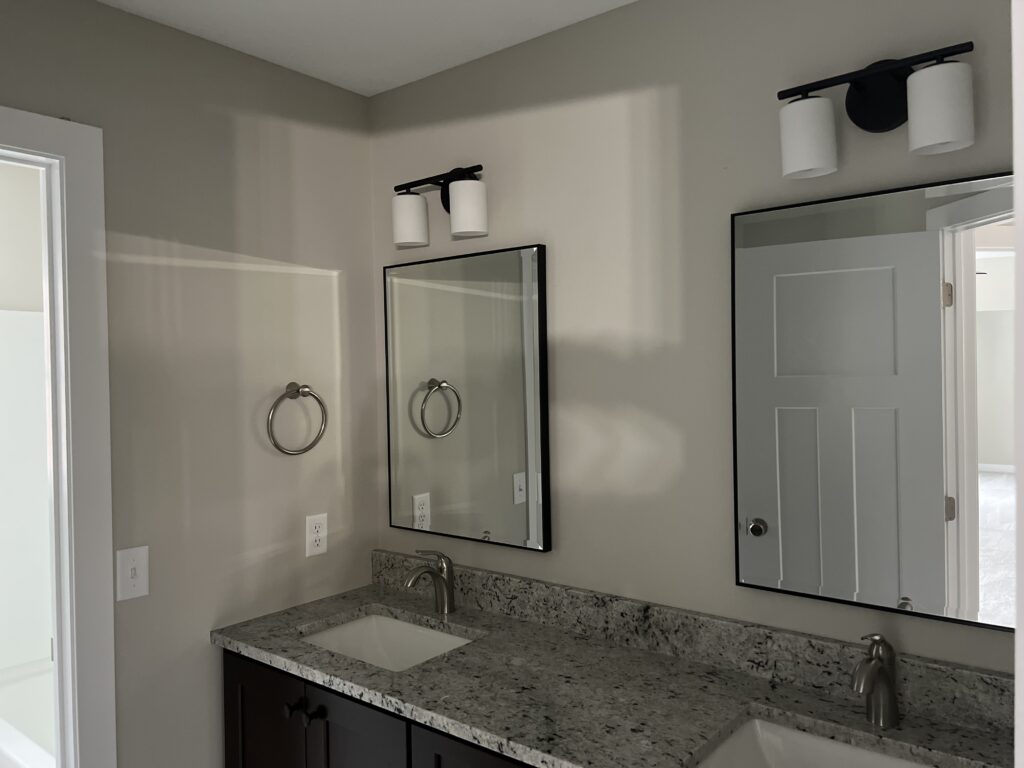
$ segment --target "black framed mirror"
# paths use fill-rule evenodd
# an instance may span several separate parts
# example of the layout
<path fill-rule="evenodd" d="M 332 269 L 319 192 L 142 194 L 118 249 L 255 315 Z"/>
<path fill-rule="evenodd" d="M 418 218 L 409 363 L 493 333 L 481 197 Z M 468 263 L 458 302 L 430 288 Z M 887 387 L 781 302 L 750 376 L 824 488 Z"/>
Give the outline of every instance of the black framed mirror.
<path fill-rule="evenodd" d="M 387 379 L 390 526 L 541 551 L 551 550 L 548 439 L 545 250 L 541 244 L 387 266 L 384 270 Z"/>
<path fill-rule="evenodd" d="M 1016 490 L 1012 453 L 1014 212 L 1012 175 L 999 174 L 735 214 L 732 219 L 734 444 L 736 579 L 738 585 L 1012 630 L 1015 600 L 1014 505 Z"/>

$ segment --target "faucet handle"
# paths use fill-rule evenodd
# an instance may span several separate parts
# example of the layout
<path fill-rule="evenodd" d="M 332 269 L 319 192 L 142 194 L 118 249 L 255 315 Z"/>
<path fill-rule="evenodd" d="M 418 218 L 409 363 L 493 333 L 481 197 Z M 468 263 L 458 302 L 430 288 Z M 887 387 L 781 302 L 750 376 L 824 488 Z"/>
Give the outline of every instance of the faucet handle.
<path fill-rule="evenodd" d="M 440 551 L 430 550 L 418 550 L 417 548 L 416 553 L 422 555 L 434 557 L 437 560 L 439 569 L 443 576 L 448 576 L 451 572 L 454 564 L 450 557 Z"/>
<path fill-rule="evenodd" d="M 870 658 L 876 658 L 889 664 L 894 663 L 896 654 L 894 648 L 881 633 L 871 633 L 860 638 L 870 642 L 867 654 Z"/>

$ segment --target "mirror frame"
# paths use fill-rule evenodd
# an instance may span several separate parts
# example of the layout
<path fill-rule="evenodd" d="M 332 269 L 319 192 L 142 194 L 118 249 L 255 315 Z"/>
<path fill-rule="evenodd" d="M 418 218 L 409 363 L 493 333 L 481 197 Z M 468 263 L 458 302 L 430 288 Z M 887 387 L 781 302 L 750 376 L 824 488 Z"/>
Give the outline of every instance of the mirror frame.
<path fill-rule="evenodd" d="M 941 621 L 1009 633 L 1014 633 L 1016 628 L 933 614 L 920 613 L 850 600 L 743 582 L 740 577 L 740 554 L 739 550 L 741 529 L 739 501 L 738 453 L 737 449 L 736 364 L 736 235 L 737 218 L 744 216 L 879 196 L 975 181 L 982 181 L 1015 176 L 1012 170 L 951 179 L 943 179 L 900 187 L 812 200 L 748 210 L 732 213 L 730 219 L 730 277 L 731 369 L 732 403 L 733 505 L 734 578 L 736 586 L 815 600 L 852 606 L 917 618 Z"/>
<path fill-rule="evenodd" d="M 527 244 L 443 257 L 423 259 L 387 265 L 383 268 L 386 413 L 389 527 L 401 530 L 511 548 L 531 552 L 548 552 L 552 551 L 549 435 L 547 325 L 546 248 L 543 244 Z M 437 531 L 419 529 L 395 524 L 393 520 L 394 501 L 392 467 L 393 452 L 390 416 L 391 412 L 390 341 L 388 283 L 389 271 L 400 268 L 521 250 L 537 249 L 537 335 L 539 346 L 537 351 L 538 363 L 539 415 L 539 464 L 541 476 L 540 491 L 543 546 L 539 548 L 482 539 Z"/>

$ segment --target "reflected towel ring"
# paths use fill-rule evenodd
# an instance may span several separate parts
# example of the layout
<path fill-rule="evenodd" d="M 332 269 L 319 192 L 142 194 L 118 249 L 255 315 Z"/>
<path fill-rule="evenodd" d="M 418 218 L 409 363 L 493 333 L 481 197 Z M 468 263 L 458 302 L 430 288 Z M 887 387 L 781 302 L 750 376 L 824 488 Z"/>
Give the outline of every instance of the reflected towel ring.
<path fill-rule="evenodd" d="M 430 438 L 437 439 L 446 437 L 454 431 L 460 421 L 463 410 L 462 400 L 458 391 L 446 381 L 432 378 L 428 382 L 428 389 L 421 404 L 420 413 L 421 424 L 424 430 Z M 454 420 L 446 431 L 439 432 L 433 432 L 426 423 L 425 411 L 429 398 L 436 392 L 441 390 L 450 390 L 454 395 L 457 402 L 457 410 Z"/>
<path fill-rule="evenodd" d="M 327 407 L 321 397 L 307 385 L 300 385 L 294 381 L 287 384 L 285 392 L 278 396 L 270 408 L 267 419 L 267 432 L 271 443 L 279 451 L 288 455 L 301 455 L 311 450 L 321 439 L 325 433 L 328 419 Z M 277 440 L 274 433 L 274 417 L 277 409 L 284 399 L 297 399 L 301 397 L 312 397 L 320 407 L 322 421 L 316 436 L 304 447 L 297 449 L 289 449 L 282 446 Z"/>

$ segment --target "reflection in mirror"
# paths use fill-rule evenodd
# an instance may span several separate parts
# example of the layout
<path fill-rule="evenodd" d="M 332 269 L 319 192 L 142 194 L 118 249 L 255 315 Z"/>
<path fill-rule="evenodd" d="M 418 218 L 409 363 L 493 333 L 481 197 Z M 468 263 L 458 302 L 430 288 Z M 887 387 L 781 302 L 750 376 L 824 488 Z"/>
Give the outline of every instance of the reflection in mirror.
<path fill-rule="evenodd" d="M 547 482 L 546 333 L 543 246 L 533 246 L 394 266 L 385 268 L 390 499 L 391 526 L 546 551 L 551 550 Z"/>
<path fill-rule="evenodd" d="M 1016 487 L 1012 454 L 1014 212 L 1012 177 L 1005 175 L 734 215 L 734 379 L 737 578 L 739 584 L 995 626 L 1013 627 L 1015 596 L 1014 517 Z"/>

